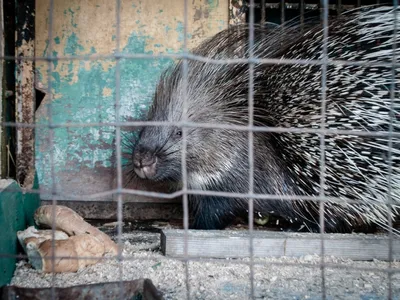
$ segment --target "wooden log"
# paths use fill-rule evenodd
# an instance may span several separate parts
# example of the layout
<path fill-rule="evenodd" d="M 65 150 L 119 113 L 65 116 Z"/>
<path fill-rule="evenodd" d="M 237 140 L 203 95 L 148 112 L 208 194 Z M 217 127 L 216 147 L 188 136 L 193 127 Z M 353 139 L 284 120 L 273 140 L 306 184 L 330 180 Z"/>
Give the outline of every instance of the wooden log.
<path fill-rule="evenodd" d="M 188 230 L 188 257 L 193 258 L 244 258 L 250 256 L 249 243 L 249 235 L 248 231 L 216 231 Z M 307 255 L 321 255 L 321 235 L 316 233 L 295 233 L 260 231 L 253 232 L 254 257 L 299 257 Z M 389 237 L 385 235 L 345 234 L 324 234 L 324 248 L 326 256 L 333 256 L 355 260 L 371 260 L 375 259 L 387 261 L 389 256 Z M 184 230 L 177 230 L 169 229 L 162 231 L 161 240 L 161 247 L 164 255 L 172 257 L 184 258 L 185 233 Z M 394 238 L 392 242 L 393 259 L 400 259 L 400 239 Z"/>

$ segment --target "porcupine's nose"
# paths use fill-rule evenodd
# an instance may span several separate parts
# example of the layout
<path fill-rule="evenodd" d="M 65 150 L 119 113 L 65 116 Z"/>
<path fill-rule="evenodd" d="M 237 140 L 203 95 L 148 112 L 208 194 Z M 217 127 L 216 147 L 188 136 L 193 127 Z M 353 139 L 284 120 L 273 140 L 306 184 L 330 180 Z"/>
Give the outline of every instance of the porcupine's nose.
<path fill-rule="evenodd" d="M 151 154 L 150 152 L 143 149 L 138 149 L 133 155 L 133 162 L 134 170 L 139 177 L 144 178 L 151 179 L 156 173 L 156 171 L 157 157 Z"/>

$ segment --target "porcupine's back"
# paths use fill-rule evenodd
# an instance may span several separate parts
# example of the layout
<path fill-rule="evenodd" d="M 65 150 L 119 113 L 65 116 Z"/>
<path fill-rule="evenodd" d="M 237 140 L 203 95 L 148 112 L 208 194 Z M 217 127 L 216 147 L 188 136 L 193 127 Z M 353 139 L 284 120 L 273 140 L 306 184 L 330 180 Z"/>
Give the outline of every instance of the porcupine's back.
<path fill-rule="evenodd" d="M 400 106 L 399 93 L 399 67 L 393 72 L 391 65 L 395 53 L 395 63 L 399 63 L 399 49 L 393 50 L 393 44 L 400 41 L 399 34 L 393 39 L 394 21 L 394 14 L 391 8 L 380 7 L 345 14 L 343 18 L 335 21 L 330 25 L 327 52 L 330 60 L 382 62 L 389 65 L 384 67 L 370 66 L 328 65 L 326 76 L 326 107 L 325 128 L 333 130 L 345 130 L 371 132 L 392 131 L 398 134 L 400 126 L 398 114 Z M 358 201 L 360 205 L 340 205 L 328 204 L 324 214 L 329 223 L 330 216 L 341 216 L 353 224 L 372 221 L 385 227 L 388 218 L 387 207 L 381 203 L 387 202 L 390 181 L 393 203 L 400 205 L 399 183 L 400 148 L 399 137 L 391 137 L 392 154 L 389 160 L 389 136 L 385 135 L 379 137 L 346 135 L 325 135 L 325 195 L 329 197 L 347 198 Z M 268 105 L 268 111 L 280 111 L 274 126 L 309 128 L 320 129 L 321 95 L 322 70 L 320 66 L 291 66 L 274 66 L 265 71 L 265 93 L 269 92 L 269 101 L 262 102 Z M 306 194 L 312 189 L 319 192 L 320 160 L 320 138 L 314 134 L 286 134 L 278 136 L 277 140 L 284 150 L 285 160 L 291 163 L 291 171 L 300 178 L 304 176 L 313 178 L 311 186 L 298 184 Z M 312 30 L 288 49 L 282 58 L 322 60 L 322 28 Z M 391 89 L 394 89 L 393 108 L 393 119 L 390 118 L 391 102 Z M 271 73 L 275 74 L 273 81 L 267 79 Z M 396 22 L 400 21 L 399 10 Z"/>
<path fill-rule="evenodd" d="M 350 12 L 330 23 L 327 53 L 330 60 L 382 62 L 389 66 L 364 66 L 336 64 L 327 66 L 326 81 L 326 108 L 325 129 L 331 129 L 373 132 L 390 130 L 390 115 L 392 74 L 393 42 L 399 43 L 398 34 L 393 40 L 394 12 L 387 6 Z M 383 226 L 388 218 L 384 203 L 387 199 L 389 183 L 389 138 L 383 135 L 378 137 L 343 135 L 326 135 L 325 140 L 325 196 L 354 199 L 360 205 L 328 203 L 325 207 L 327 221 L 342 218 L 353 224 L 373 221 Z M 256 125 L 319 129 L 321 122 L 321 97 L 322 67 L 317 64 L 256 64 L 254 71 L 254 121 Z M 237 124 L 247 125 L 248 64 L 220 65 L 190 61 L 188 71 L 188 116 L 191 121 Z M 320 137 L 313 133 L 282 133 L 273 135 L 273 146 L 277 155 L 286 163 L 288 173 L 299 194 L 318 195 L 320 182 Z M 260 58 L 319 60 L 323 59 L 323 26 L 315 26 L 301 34 L 292 28 L 284 29 L 279 28 L 264 30 L 256 27 L 254 56 Z M 221 33 L 200 45 L 194 52 L 198 55 L 218 59 L 248 56 L 248 43 L 247 28 L 239 26 Z M 399 203 L 399 167 L 400 147 L 398 137 L 392 137 L 391 180 L 392 202 Z M 182 90 L 181 63 L 159 83 L 158 91 L 168 91 L 168 95 L 180 96 Z M 395 73 L 395 92 L 392 131 L 399 133 L 398 67 Z M 302 216 L 304 209 L 318 211 L 318 205 L 298 202 L 293 207 Z M 262 182 L 255 180 L 255 192 L 263 192 Z M 180 112 L 180 107 L 171 108 L 167 111 Z M 181 106 L 183 101 L 172 101 L 174 105 Z M 262 208 L 262 202 L 257 200 L 256 207 Z M 399 51 L 395 49 L 397 64 Z M 256 140 L 263 134 L 256 134 Z"/>

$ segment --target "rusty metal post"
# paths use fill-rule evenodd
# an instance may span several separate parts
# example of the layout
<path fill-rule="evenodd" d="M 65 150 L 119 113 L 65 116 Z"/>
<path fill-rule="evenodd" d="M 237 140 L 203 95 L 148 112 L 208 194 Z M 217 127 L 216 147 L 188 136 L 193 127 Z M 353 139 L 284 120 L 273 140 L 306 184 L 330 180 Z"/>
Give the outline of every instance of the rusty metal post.
<path fill-rule="evenodd" d="M 34 124 L 35 120 L 35 100 L 34 77 L 35 60 L 16 60 L 16 84 L 15 88 L 16 96 L 16 121 L 25 124 Z M 21 1 L 16 1 L 16 55 L 17 58 L 26 57 L 34 57 L 35 53 L 34 49 L 35 47 L 35 0 L 25 0 Z M 16 154 L 16 178 L 22 187 L 31 187 L 33 183 L 35 171 L 35 149 L 34 128 L 22 127 L 17 127 Z"/>
<path fill-rule="evenodd" d="M 2 99 L 1 108 L 1 122 L 15 122 L 15 60 L 3 60 L 1 67 L 3 71 L 1 84 L 2 88 L 1 99 Z M 12 57 L 15 56 L 15 0 L 1 0 L 2 10 L 2 23 L 3 27 L 2 36 L 2 43 L 1 47 L 3 55 Z M 1 178 L 15 178 L 15 145 L 16 131 L 14 127 L 7 127 L 5 126 L 1 128 L 1 138 L 0 142 L 1 146 Z"/>

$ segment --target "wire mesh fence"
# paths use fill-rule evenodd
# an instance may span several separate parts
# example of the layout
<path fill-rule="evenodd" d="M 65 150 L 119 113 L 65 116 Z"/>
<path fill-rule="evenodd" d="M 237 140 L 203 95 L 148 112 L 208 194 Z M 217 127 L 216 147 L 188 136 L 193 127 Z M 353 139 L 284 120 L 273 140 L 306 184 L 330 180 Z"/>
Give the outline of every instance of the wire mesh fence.
<path fill-rule="evenodd" d="M 350 6 L 339 1 L 333 5 L 326 0 L 320 3 L 310 4 L 303 1 L 296 3 L 288 3 L 283 0 L 279 3 L 272 3 L 249 1 L 240 6 L 238 16 L 245 14 L 248 22 L 248 58 L 228 58 L 218 59 L 191 53 L 188 44 L 188 1 L 184 0 L 182 7 L 184 17 L 183 28 L 183 52 L 178 54 L 157 54 L 123 53 L 121 49 L 121 0 L 115 0 L 115 52 L 110 55 L 53 55 L 54 33 L 53 35 L 55 0 L 49 0 L 47 56 L 2 56 L 2 61 L 47 61 L 47 124 L 37 124 L 22 122 L 2 122 L 2 127 L 10 127 L 32 129 L 44 128 L 48 129 L 49 157 L 51 187 L 49 191 L 26 189 L 26 193 L 39 193 L 52 201 L 54 207 L 52 225 L 52 252 L 53 268 L 55 264 L 55 240 L 56 220 L 55 207 L 59 200 L 90 200 L 116 195 L 117 209 L 117 229 L 118 255 L 114 257 L 101 257 L 106 261 L 118 261 L 119 277 L 114 279 L 121 282 L 121 299 L 123 291 L 122 283 L 124 278 L 123 261 L 134 260 L 138 258 L 123 255 L 123 208 L 124 204 L 123 195 L 147 196 L 168 199 L 182 197 L 183 205 L 183 224 L 184 234 L 183 257 L 175 259 L 184 262 L 185 295 L 188 300 L 196 298 L 191 285 L 190 262 L 222 263 L 217 259 L 190 256 L 188 252 L 189 228 L 189 196 L 214 196 L 223 198 L 248 200 L 248 244 L 243 246 L 248 247 L 249 259 L 241 261 L 230 260 L 228 264 L 243 264 L 249 267 L 248 278 L 248 298 L 253 299 L 258 297 L 255 292 L 255 267 L 264 263 L 255 258 L 254 228 L 255 200 L 271 201 L 276 200 L 292 202 L 297 201 L 311 201 L 318 204 L 319 216 L 320 261 L 319 265 L 304 263 L 293 264 L 320 269 L 321 289 L 321 299 L 328 299 L 326 276 L 326 268 L 349 268 L 325 261 L 325 233 L 326 203 L 339 203 L 358 204 L 356 199 L 326 195 L 327 158 L 326 154 L 327 136 L 344 135 L 387 139 L 388 144 L 387 171 L 388 180 L 387 197 L 387 228 L 389 239 L 389 246 L 387 250 L 388 267 L 378 270 L 388 275 L 387 299 L 397 298 L 392 289 L 392 275 L 399 271 L 391 266 L 395 256 L 393 248 L 394 232 L 393 234 L 392 206 L 397 203 L 396 194 L 392 190 L 391 178 L 397 170 L 397 166 L 393 166 L 393 145 L 400 136 L 400 132 L 396 130 L 396 110 L 398 69 L 400 65 L 396 56 L 397 44 L 397 1 L 393 2 L 394 11 L 392 62 L 378 60 L 360 61 L 331 59 L 328 52 L 329 42 L 328 13 L 333 10 L 338 14 L 345 10 L 361 6 L 360 1 Z M 389 131 L 368 131 L 332 128 L 327 122 L 327 78 L 328 67 L 357 66 L 376 68 L 391 68 L 392 80 L 389 87 L 391 97 Z M 274 126 L 260 126 L 255 123 L 254 98 L 256 65 L 312 66 L 320 68 L 320 110 L 318 126 L 313 128 Z M 69 194 L 58 190 L 56 182 L 54 135 L 56 129 L 64 128 L 102 127 L 107 126 L 115 128 L 115 149 L 116 187 L 107 191 L 86 195 Z M 316 195 L 267 194 L 255 192 L 254 133 L 269 133 L 316 134 L 319 139 L 319 187 Z M 103 60 L 113 60 L 115 64 L 115 95 L 114 99 L 115 115 L 115 122 L 90 122 L 84 123 L 58 122 L 53 120 L 52 93 L 54 81 L 52 75 L 55 63 L 64 60 L 90 61 Z M 182 116 L 181 121 L 126 121 L 121 114 L 121 60 L 151 60 L 163 58 L 181 59 L 181 66 L 183 99 Z M 121 131 L 125 127 L 142 127 L 153 127 L 174 126 L 182 129 L 181 182 L 181 188 L 173 193 L 167 194 L 126 188 L 124 184 L 123 161 L 123 135 Z M 234 130 L 240 132 L 248 132 L 247 140 L 248 153 L 247 157 L 248 169 L 247 191 L 242 193 L 235 192 L 194 189 L 188 185 L 187 151 L 190 129 L 202 128 L 218 130 Z M 247 86 L 248 120 L 247 125 L 241 125 L 201 122 L 192 122 L 188 116 L 188 109 L 190 61 L 219 65 L 229 65 L 246 64 L 248 68 Z M 255 24 L 259 22 L 264 23 L 269 20 L 268 9 L 280 9 L 279 20 L 283 25 L 291 16 L 291 10 L 298 10 L 300 27 L 307 23 L 305 11 L 313 10 L 320 16 L 323 30 L 322 51 L 318 59 L 290 59 L 257 57 L 254 52 L 255 42 Z M 52 298 L 56 299 L 56 275 L 53 271 L 52 282 Z M 292 265 L 288 262 L 267 262 L 281 266 Z M 375 271 L 375 267 L 361 267 L 360 270 Z M 140 260 L 153 260 L 153 257 L 141 257 Z M 86 259 L 89 257 L 76 257 L 76 259 Z M 27 256 L 17 256 L 22 259 Z"/>

